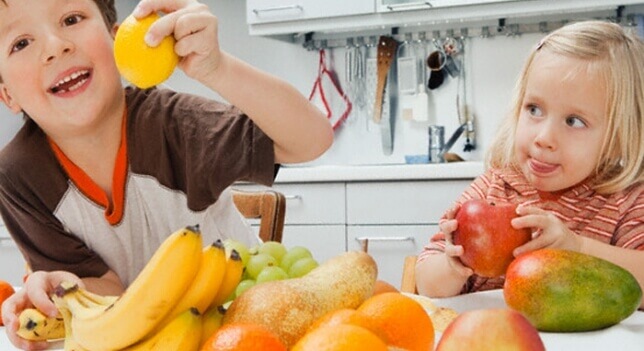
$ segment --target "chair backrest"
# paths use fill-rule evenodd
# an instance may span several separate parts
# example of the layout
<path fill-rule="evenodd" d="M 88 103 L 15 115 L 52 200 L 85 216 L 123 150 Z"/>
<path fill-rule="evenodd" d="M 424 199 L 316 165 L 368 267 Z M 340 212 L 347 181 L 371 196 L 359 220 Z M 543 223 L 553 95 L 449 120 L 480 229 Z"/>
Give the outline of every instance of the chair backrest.
<path fill-rule="evenodd" d="M 247 218 L 260 218 L 259 237 L 264 241 L 274 241 L 281 242 L 282 238 L 284 224 L 285 210 L 285 196 L 277 191 L 271 190 L 249 191 L 233 190 L 233 200 L 236 206 L 242 215 Z"/>
<path fill-rule="evenodd" d="M 417 257 L 418 256 L 412 255 L 405 257 L 403 268 L 402 277 L 401 288 L 401 292 L 404 292 L 416 294 L 417 293 L 415 277 L 415 269 Z"/>

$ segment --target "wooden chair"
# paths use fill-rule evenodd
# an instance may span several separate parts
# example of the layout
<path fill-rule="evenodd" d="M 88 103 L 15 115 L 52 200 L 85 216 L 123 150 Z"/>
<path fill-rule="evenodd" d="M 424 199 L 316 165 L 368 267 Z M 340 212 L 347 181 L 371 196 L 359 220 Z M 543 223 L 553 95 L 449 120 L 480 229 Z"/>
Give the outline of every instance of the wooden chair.
<path fill-rule="evenodd" d="M 416 284 L 415 277 L 415 269 L 417 257 L 418 256 L 412 255 L 405 257 L 403 268 L 401 287 L 400 291 L 410 293 L 417 294 Z"/>
<path fill-rule="evenodd" d="M 274 241 L 281 242 L 282 238 L 284 224 L 285 210 L 285 196 L 277 191 L 271 190 L 249 191 L 233 190 L 233 200 L 240 213 L 245 217 L 251 219 L 260 219 L 259 232 L 259 236 L 262 241 Z"/>

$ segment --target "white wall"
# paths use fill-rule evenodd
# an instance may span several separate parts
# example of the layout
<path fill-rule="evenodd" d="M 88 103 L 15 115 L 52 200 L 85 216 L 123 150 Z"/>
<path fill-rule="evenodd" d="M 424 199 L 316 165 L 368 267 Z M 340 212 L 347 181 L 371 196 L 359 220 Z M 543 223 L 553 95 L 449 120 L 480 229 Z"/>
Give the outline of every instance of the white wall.
<path fill-rule="evenodd" d="M 467 85 L 470 110 L 475 116 L 477 127 L 477 151 L 470 153 L 462 153 L 463 139 L 452 149 L 466 159 L 481 160 L 500 119 L 506 110 L 516 77 L 524 58 L 541 36 L 537 34 L 526 34 L 518 37 L 473 38 L 468 40 L 466 49 Z M 450 79 L 440 88 L 429 93 L 431 101 L 429 122 L 413 122 L 397 119 L 393 154 L 389 156 L 383 155 L 378 125 L 366 121 L 365 116 L 358 116 L 356 122 L 345 125 L 337 130 L 334 146 L 314 164 L 343 164 L 404 163 L 404 154 L 423 154 L 427 148 L 427 126 L 431 123 L 445 125 L 447 138 L 458 125 L 456 110 L 456 80 Z M 285 79 L 308 97 L 317 73 L 318 55 L 299 46 L 268 38 L 248 36 L 245 21 L 245 0 L 203 0 L 219 18 L 220 43 L 223 49 L 255 66 Z M 215 98 L 219 97 L 198 83 L 186 78 L 182 72 L 178 71 L 168 80 L 167 85 L 176 90 L 189 92 Z M 2 108 L 0 112 L 0 146 L 4 145 L 12 136 L 21 124 L 21 119 Z M 329 54 L 329 60 L 343 80 L 344 49 L 334 49 Z M 120 19 L 130 13 L 137 0 L 118 0 L 118 6 Z"/>

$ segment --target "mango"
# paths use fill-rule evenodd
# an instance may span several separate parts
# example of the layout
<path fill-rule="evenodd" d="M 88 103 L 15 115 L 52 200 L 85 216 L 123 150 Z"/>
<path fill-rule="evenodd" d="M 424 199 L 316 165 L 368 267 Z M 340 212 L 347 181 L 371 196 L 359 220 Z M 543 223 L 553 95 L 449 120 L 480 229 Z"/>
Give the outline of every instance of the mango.
<path fill-rule="evenodd" d="M 235 299 L 229 307 L 224 317 L 223 324 L 236 323 L 249 323 L 261 325 L 279 337 L 284 344 L 290 348 L 304 335 L 309 327 L 319 318 L 330 311 L 346 308 L 355 309 L 373 294 L 377 275 L 377 265 L 371 256 L 361 251 L 351 251 L 331 258 L 301 278 L 267 282 L 253 286 Z"/>
<path fill-rule="evenodd" d="M 524 314 L 538 330 L 550 332 L 576 332 L 596 330 L 617 324 L 637 310 L 642 300 L 642 289 L 631 273 L 619 266 L 600 258 L 572 251 L 553 249 L 542 249 L 521 255 L 514 260 L 507 269 L 504 287 L 504 298 L 508 306 Z"/>

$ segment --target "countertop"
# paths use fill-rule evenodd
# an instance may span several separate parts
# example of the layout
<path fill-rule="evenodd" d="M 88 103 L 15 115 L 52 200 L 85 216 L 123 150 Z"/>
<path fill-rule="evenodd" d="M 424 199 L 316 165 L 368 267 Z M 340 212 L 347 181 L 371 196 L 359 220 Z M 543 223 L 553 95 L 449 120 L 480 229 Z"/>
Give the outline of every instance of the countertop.
<path fill-rule="evenodd" d="M 483 162 L 454 162 L 452 163 L 430 164 L 404 164 L 382 165 L 333 166 L 329 165 L 304 167 L 300 166 L 282 166 L 279 171 L 275 183 L 333 182 L 376 181 L 421 180 L 473 179 L 484 172 Z"/>

